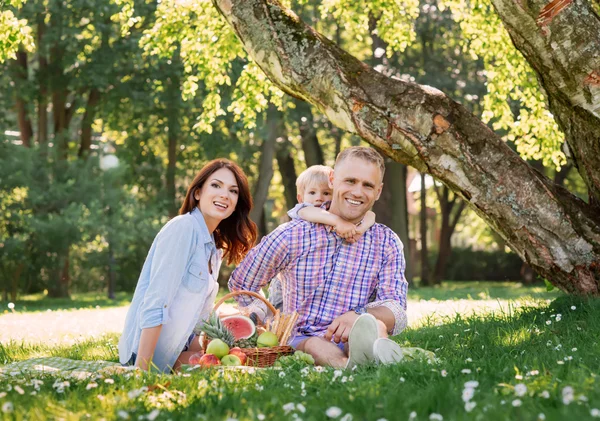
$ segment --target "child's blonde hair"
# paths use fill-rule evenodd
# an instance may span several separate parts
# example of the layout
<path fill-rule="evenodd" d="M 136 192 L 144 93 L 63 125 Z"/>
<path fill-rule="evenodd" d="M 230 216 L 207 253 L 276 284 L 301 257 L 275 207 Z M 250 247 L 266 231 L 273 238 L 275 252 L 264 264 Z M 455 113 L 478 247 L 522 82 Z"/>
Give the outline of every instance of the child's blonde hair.
<path fill-rule="evenodd" d="M 322 183 L 328 184 L 330 175 L 333 171 L 332 167 L 321 165 L 313 165 L 301 173 L 297 178 L 296 183 L 297 191 L 298 195 L 303 196 L 305 191 L 306 187 L 313 184 Z"/>

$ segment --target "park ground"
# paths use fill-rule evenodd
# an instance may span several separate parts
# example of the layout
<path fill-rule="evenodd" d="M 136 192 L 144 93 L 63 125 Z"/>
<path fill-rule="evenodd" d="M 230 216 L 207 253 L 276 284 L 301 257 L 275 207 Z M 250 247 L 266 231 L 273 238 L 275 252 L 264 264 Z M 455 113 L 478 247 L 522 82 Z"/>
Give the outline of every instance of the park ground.
<path fill-rule="evenodd" d="M 5 373 L 0 378 L 0 403 L 2 419 L 36 419 L 263 420 L 301 419 L 306 420 L 504 420 L 521 419 L 534 420 L 593 419 L 600 416 L 600 390 L 598 386 L 600 321 L 597 317 L 600 301 L 548 292 L 542 287 L 525 287 L 515 283 L 465 283 L 453 282 L 434 288 L 412 289 L 409 298 L 409 328 L 395 339 L 405 347 L 418 347 L 435 352 L 438 362 L 409 361 L 393 366 L 370 366 L 351 371 L 295 366 L 249 372 L 214 370 L 197 370 L 177 376 L 153 374 L 97 374 L 84 378 L 65 375 L 20 375 Z M 0 365 L 35 357 L 57 356 L 76 359 L 117 361 L 116 345 L 130 296 L 120 295 L 115 302 L 86 293 L 67 301 L 50 301 L 33 296 L 15 302 L 14 313 L 3 303 L 0 321 Z"/>

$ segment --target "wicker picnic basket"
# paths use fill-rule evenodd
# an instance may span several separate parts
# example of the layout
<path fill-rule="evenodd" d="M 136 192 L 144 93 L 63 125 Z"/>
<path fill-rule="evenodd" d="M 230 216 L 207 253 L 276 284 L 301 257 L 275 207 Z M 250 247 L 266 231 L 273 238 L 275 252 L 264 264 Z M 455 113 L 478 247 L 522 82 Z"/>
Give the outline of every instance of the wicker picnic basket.
<path fill-rule="evenodd" d="M 298 317 L 298 313 L 286 314 L 282 313 L 278 310 L 267 300 L 259 294 L 251 291 L 235 291 L 227 294 L 218 301 L 213 308 L 213 312 L 216 312 L 220 305 L 230 298 L 241 295 L 248 295 L 263 301 L 274 315 L 273 319 L 268 321 L 266 325 L 262 324 L 256 324 L 257 329 L 260 327 L 275 334 L 278 339 L 280 344 L 287 344 L 294 330 Z M 280 356 L 294 354 L 294 348 L 287 345 L 280 345 L 280 346 L 265 348 L 240 348 L 247 355 L 247 366 L 260 367 L 271 367 Z M 202 347 L 205 351 L 210 340 L 204 334 Z"/>

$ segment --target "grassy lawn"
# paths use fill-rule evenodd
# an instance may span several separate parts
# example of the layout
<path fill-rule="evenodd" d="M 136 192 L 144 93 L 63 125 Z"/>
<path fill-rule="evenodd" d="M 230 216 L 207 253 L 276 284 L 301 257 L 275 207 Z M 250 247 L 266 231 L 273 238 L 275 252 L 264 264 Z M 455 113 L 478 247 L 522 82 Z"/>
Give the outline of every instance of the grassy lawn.
<path fill-rule="evenodd" d="M 269 369 L 248 373 L 215 370 L 195 371 L 181 375 L 133 374 L 105 376 L 89 379 L 10 375 L 0 376 L 0 408 L 11 412 L 0 412 L 4 419 L 77 419 L 236 420 L 404 420 L 540 420 L 591 419 L 600 412 L 600 391 L 596 375 L 600 370 L 600 317 L 600 301 L 561 296 L 548 303 L 548 294 L 541 288 L 538 296 L 529 296 L 532 304 L 478 317 L 459 314 L 432 322 L 426 321 L 394 338 L 402 345 L 421 347 L 435 352 L 440 362 L 433 365 L 416 361 L 381 367 L 367 366 L 354 371 L 289 368 L 280 371 Z M 11 343 L 0 345 L 0 363 L 17 361 L 36 356 L 60 356 L 76 359 L 102 359 L 116 361 L 115 345 L 118 338 L 114 335 L 69 346 L 50 347 Z M 413 290 L 411 299 L 467 299 L 485 291 L 489 298 L 522 298 L 537 291 L 524 288 L 503 292 L 488 285 L 465 284 L 464 288 L 453 289 Z"/>
<path fill-rule="evenodd" d="M 94 293 L 73 293 L 71 298 L 49 298 L 41 293 L 21 296 L 13 303 L 17 312 L 37 312 L 51 310 L 71 310 L 82 309 L 105 308 L 125 306 L 129 304 L 133 295 L 132 293 L 120 292 L 116 293 L 116 299 L 112 300 L 108 298 L 106 294 L 93 292 Z M 8 307 L 9 302 L 0 300 L 0 314 L 9 312 Z"/>

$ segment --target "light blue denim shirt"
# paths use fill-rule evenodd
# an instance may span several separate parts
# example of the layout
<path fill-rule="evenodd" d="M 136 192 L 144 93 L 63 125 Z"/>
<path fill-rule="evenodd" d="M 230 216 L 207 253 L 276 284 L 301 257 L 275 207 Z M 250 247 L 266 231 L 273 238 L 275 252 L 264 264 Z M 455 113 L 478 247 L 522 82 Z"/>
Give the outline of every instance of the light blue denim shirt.
<path fill-rule="evenodd" d="M 218 290 L 217 277 L 221 262 L 221 250 L 217 251 L 213 237 L 209 232 L 201 212 L 196 207 L 192 212 L 175 217 L 163 227 L 154 240 L 142 269 L 119 343 L 119 357 L 122 364 L 126 364 L 138 350 L 142 329 L 163 325 L 161 331 L 152 361 L 160 371 L 169 372 L 197 324 L 201 324 L 210 314 Z"/>

